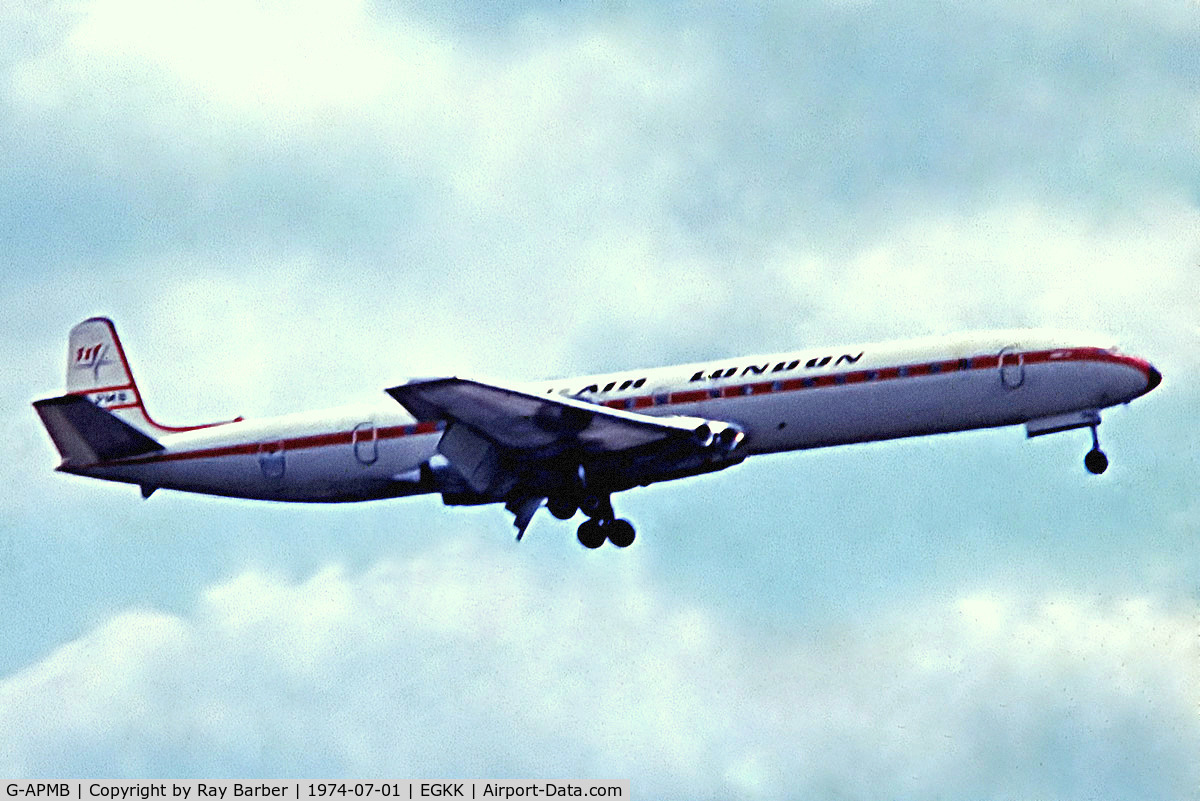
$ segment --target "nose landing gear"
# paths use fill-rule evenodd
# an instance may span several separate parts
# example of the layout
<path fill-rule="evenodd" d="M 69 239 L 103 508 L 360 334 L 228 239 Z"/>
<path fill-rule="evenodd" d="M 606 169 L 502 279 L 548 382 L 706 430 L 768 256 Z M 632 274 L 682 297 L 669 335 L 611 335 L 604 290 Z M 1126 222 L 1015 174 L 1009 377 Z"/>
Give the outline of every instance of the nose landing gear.
<path fill-rule="evenodd" d="M 1030 420 L 1025 423 L 1027 436 L 1031 438 L 1044 435 L 1085 428 L 1090 428 L 1092 437 L 1092 447 L 1083 460 L 1088 472 L 1095 475 L 1104 473 L 1109 465 L 1109 460 L 1100 447 L 1097 430 L 1101 422 L 1099 410 L 1086 409 Z"/>
<path fill-rule="evenodd" d="M 1108 458 L 1100 448 L 1098 440 L 1097 427 L 1091 426 L 1093 446 L 1091 450 L 1085 456 L 1084 463 L 1087 470 L 1094 475 L 1098 475 L 1104 473 L 1108 466 L 1109 462 Z"/>

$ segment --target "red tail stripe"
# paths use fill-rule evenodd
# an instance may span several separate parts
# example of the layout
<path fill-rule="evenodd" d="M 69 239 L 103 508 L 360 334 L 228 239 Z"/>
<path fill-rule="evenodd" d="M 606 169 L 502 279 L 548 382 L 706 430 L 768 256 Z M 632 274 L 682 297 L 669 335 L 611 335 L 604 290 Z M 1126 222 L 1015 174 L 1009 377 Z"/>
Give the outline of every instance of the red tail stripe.
<path fill-rule="evenodd" d="M 136 393 L 136 386 L 130 382 L 129 384 L 83 389 L 69 394 L 82 396 L 95 393 L 110 392 L 124 390 L 132 390 Z"/>
<path fill-rule="evenodd" d="M 150 416 L 143 403 L 120 339 L 111 320 L 104 318 L 92 318 L 88 321 L 100 322 L 107 326 L 129 382 L 127 386 L 117 388 L 131 388 L 135 393 L 138 400 L 136 407 L 140 409 L 147 423 L 160 431 L 170 433 L 178 433 L 202 429 L 225 424 L 231 421 L 176 427 L 159 424 Z M 96 390 L 92 389 L 77 394 L 85 394 L 100 391 L 105 391 L 104 389 Z"/>

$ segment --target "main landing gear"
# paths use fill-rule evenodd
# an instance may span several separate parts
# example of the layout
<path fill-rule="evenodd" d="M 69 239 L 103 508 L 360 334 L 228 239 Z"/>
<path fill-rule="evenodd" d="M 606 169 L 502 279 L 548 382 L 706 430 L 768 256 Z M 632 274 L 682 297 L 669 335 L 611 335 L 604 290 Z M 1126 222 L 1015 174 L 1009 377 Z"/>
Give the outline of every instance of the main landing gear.
<path fill-rule="evenodd" d="M 587 520 L 579 526 L 577 534 L 580 543 L 585 547 L 591 549 L 599 548 L 607 540 L 611 542 L 618 548 L 625 548 L 632 544 L 636 535 L 633 525 L 625 519 L 613 519 L 600 517 Z"/>
<path fill-rule="evenodd" d="M 578 504 L 570 498 L 552 498 L 547 501 L 547 507 L 556 518 L 566 520 L 574 516 L 576 511 L 583 511 L 589 518 L 578 527 L 577 536 L 580 543 L 588 549 L 597 549 L 607 541 L 619 548 L 625 548 L 632 544 L 636 535 L 633 525 L 628 520 L 616 518 L 609 496 L 596 496 L 589 498 L 585 498 Z"/>
<path fill-rule="evenodd" d="M 1100 449 L 1098 438 L 1097 428 L 1094 424 L 1091 428 L 1093 448 L 1085 455 L 1084 463 L 1087 470 L 1091 473 L 1097 475 L 1102 474 L 1107 469 L 1109 462 L 1107 457 L 1104 452 Z"/>

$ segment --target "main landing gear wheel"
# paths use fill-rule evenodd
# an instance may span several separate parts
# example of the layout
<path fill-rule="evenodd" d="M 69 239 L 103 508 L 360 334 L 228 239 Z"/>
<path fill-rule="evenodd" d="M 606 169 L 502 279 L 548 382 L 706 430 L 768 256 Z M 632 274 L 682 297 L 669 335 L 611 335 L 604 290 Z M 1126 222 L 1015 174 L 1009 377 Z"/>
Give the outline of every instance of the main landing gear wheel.
<path fill-rule="evenodd" d="M 1093 425 L 1091 429 L 1093 443 L 1093 447 L 1086 455 L 1084 461 L 1086 469 L 1091 473 L 1097 475 L 1102 474 L 1107 469 L 1109 462 L 1107 457 L 1099 447 L 1097 428 Z"/>
<path fill-rule="evenodd" d="M 585 547 L 589 549 L 599 548 L 606 540 L 611 541 L 617 548 L 625 548 L 633 543 L 636 535 L 633 525 L 625 519 L 607 520 L 600 518 L 594 518 L 586 521 L 579 526 L 577 533 L 578 540 Z"/>
<path fill-rule="evenodd" d="M 589 519 L 581 524 L 578 528 L 577 535 L 579 542 L 585 547 L 589 549 L 595 549 L 601 547 L 607 538 L 607 533 L 599 520 L 595 519 Z"/>
<path fill-rule="evenodd" d="M 609 540 L 618 548 L 625 548 L 632 544 L 635 538 L 636 534 L 634 527 L 630 522 L 624 519 L 617 519 L 608 524 L 604 529 Z"/>
<path fill-rule="evenodd" d="M 547 502 L 548 509 L 554 517 L 560 520 L 568 520 L 572 518 L 578 510 L 578 504 L 573 500 L 569 498 L 555 497 L 551 497 Z"/>
<path fill-rule="evenodd" d="M 633 525 L 627 520 L 616 518 L 612 507 L 610 495 L 599 492 L 585 492 L 578 499 L 578 510 L 584 513 L 589 519 L 579 526 L 577 534 L 580 543 L 586 548 L 593 549 L 600 547 L 606 539 L 619 548 L 626 548 L 632 544 L 636 535 Z"/>

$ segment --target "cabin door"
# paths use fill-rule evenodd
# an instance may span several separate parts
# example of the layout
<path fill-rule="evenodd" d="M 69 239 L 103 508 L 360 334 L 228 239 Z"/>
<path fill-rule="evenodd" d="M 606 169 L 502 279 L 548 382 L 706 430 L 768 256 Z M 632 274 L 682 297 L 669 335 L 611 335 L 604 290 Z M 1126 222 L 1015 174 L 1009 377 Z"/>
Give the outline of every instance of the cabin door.
<path fill-rule="evenodd" d="M 370 422 L 363 422 L 355 426 L 352 432 L 352 444 L 355 458 L 361 465 L 369 465 L 375 463 L 378 458 L 377 428 Z"/>
<path fill-rule="evenodd" d="M 277 481 L 283 478 L 285 471 L 285 450 L 283 441 L 261 442 L 258 447 L 258 459 L 264 478 Z"/>
<path fill-rule="evenodd" d="M 998 357 L 998 365 L 1002 386 L 1008 389 L 1016 389 L 1024 383 L 1024 363 L 1023 356 L 1015 345 L 1010 345 L 1001 350 Z"/>

